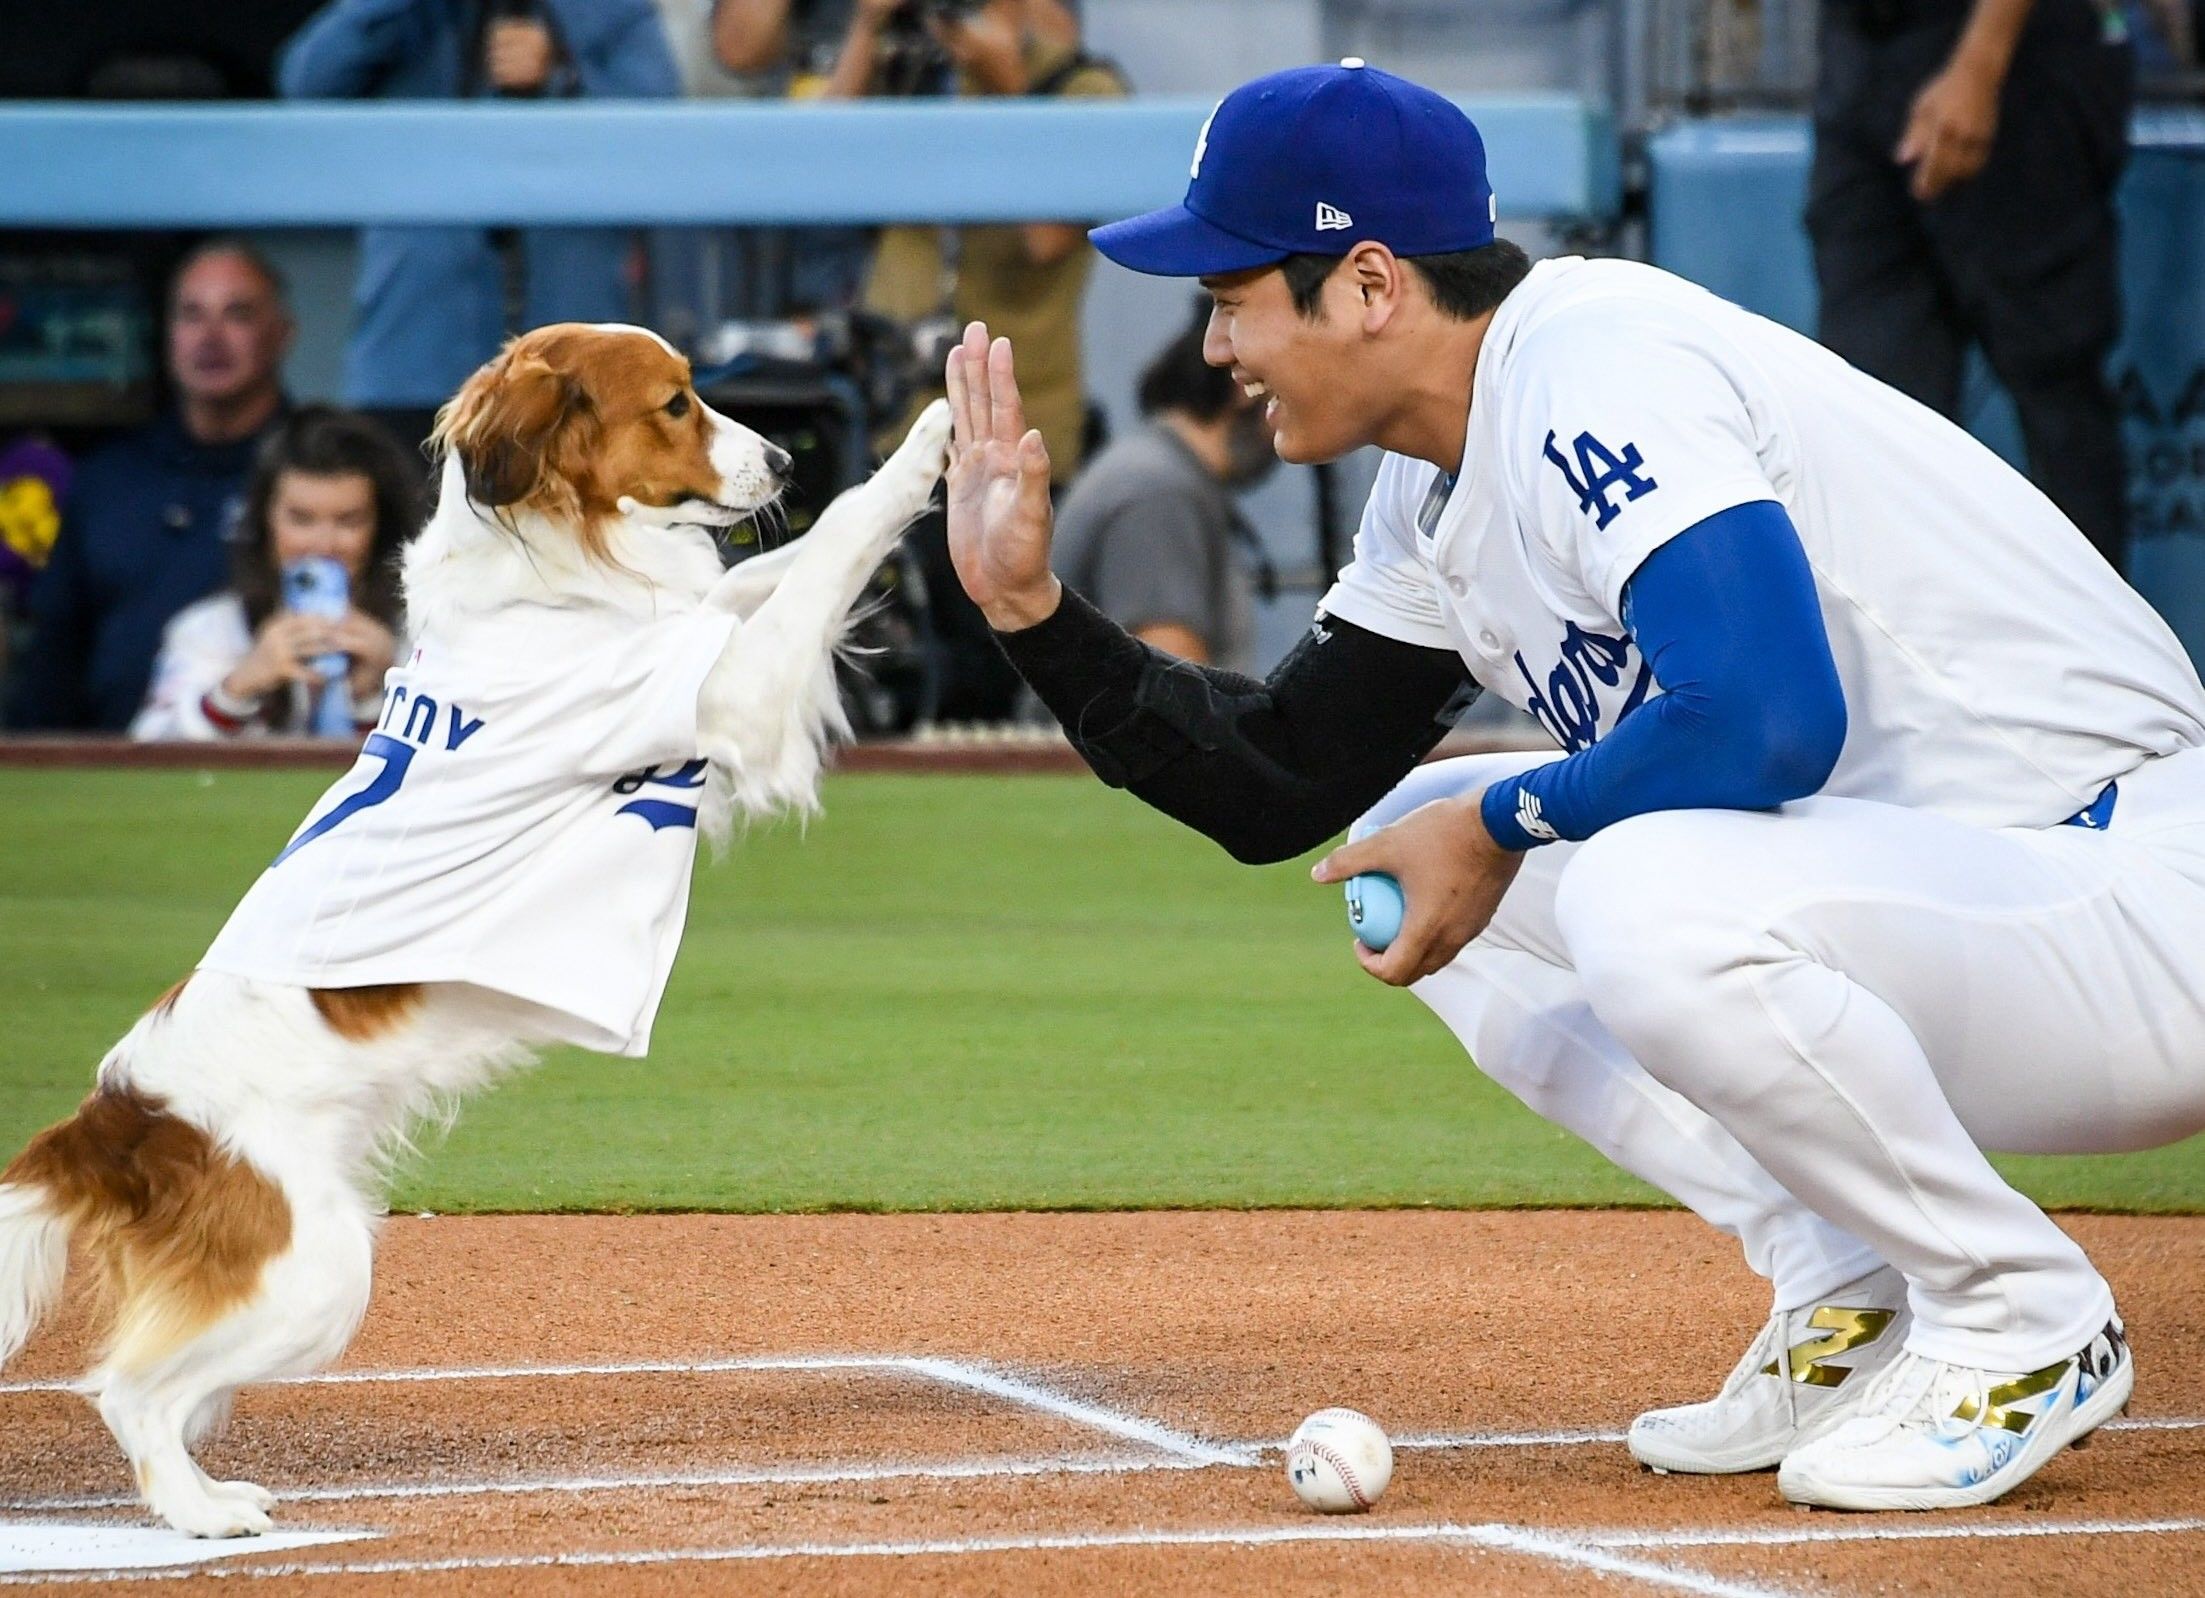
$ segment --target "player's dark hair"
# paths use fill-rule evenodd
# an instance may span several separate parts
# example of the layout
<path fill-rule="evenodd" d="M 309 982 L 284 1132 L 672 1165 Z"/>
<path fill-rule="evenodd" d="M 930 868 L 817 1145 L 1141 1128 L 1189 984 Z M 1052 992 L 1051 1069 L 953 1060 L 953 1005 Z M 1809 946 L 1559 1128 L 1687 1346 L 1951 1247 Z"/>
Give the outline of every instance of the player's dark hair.
<path fill-rule="evenodd" d="M 1524 251 L 1511 241 L 1497 238 L 1489 244 L 1465 251 L 1402 258 L 1424 281 L 1438 309 L 1456 320 L 1472 320 L 1494 309 L 1528 274 L 1531 264 Z M 1320 313 L 1322 287 L 1346 256 L 1342 255 L 1296 254 L 1279 263 L 1293 302 L 1300 315 L 1313 319 Z"/>
<path fill-rule="evenodd" d="M 1197 301 L 1190 323 L 1152 358 L 1140 375 L 1137 391 L 1139 407 L 1145 417 L 1168 411 L 1179 411 L 1205 422 L 1215 420 L 1233 406 L 1238 390 L 1229 370 L 1209 365 L 1202 354 L 1212 302 L 1206 294 Z"/>
<path fill-rule="evenodd" d="M 236 527 L 232 530 L 231 585 L 244 605 L 253 632 L 280 607 L 281 584 L 274 560 L 270 510 L 281 475 L 287 471 L 318 476 L 357 475 L 367 478 L 373 494 L 375 527 L 367 563 L 353 602 L 361 610 L 396 631 L 401 615 L 397 560 L 401 547 L 417 532 L 422 514 L 424 468 L 374 420 L 324 405 L 297 408 L 276 425 L 259 450 Z"/>

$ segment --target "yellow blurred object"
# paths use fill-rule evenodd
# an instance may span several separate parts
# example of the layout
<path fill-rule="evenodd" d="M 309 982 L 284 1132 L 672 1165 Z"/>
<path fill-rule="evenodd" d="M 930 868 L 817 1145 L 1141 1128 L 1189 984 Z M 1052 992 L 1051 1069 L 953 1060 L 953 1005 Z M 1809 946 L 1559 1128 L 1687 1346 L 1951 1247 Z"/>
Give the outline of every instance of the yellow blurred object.
<path fill-rule="evenodd" d="M 0 542 L 34 567 L 44 567 L 59 534 L 60 516 L 51 486 L 43 477 L 28 475 L 0 484 Z"/>

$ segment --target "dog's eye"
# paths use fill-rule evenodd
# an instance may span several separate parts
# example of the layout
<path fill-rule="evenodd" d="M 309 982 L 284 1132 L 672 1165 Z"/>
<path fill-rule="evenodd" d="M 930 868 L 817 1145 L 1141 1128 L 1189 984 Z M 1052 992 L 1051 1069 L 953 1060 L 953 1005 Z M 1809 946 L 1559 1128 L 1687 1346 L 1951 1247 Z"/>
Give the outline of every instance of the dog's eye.
<path fill-rule="evenodd" d="M 686 392 L 676 393 L 664 408 L 667 415 L 676 419 L 687 416 L 690 406 L 690 401 Z"/>

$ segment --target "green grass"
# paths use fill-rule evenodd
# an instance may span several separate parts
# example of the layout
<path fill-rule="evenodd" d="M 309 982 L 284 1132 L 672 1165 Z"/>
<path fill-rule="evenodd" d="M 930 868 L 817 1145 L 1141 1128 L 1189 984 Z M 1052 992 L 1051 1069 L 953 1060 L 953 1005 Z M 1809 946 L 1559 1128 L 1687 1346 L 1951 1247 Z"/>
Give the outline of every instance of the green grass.
<path fill-rule="evenodd" d="M 1518 1206 L 1651 1204 L 1658 1196 L 1520 1108 L 1478 1074 L 1422 1006 L 1365 978 L 1351 960 L 1338 897 L 1294 866 L 1250 871 L 1124 797 L 1072 778 L 847 777 L 831 780 L 822 821 L 756 833 L 698 876 L 688 933 L 646 1062 L 554 1051 L 540 1068 L 469 1105 L 456 1132 L 406 1169 L 394 1204 L 440 1210 L 693 1209 L 764 1210 L 1336 1205 Z M 0 1145 L 68 1113 L 103 1051 L 200 951 L 326 780 L 327 773 L 0 770 Z M 2004 1162 L 2036 1196 L 2063 1205 L 2152 1210 L 2205 1209 L 2205 1139 L 2143 1156 Z"/>

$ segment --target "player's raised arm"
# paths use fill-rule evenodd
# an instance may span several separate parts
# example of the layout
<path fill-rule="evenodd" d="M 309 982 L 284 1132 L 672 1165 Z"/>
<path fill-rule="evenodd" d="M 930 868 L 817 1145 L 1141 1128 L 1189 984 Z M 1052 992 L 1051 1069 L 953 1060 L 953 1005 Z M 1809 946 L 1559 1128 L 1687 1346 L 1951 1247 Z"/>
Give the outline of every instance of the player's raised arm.
<path fill-rule="evenodd" d="M 1178 660 L 1135 639 L 1049 572 L 1048 456 L 1038 436 L 1025 428 L 1010 345 L 975 322 L 949 360 L 946 376 L 955 427 L 948 504 L 950 550 L 960 581 L 997 631 L 998 642 L 1098 776 L 1216 841 L 1238 859 L 1254 864 L 1289 859 L 1325 841 L 1387 792 L 1445 733 L 1448 711 L 1467 702 L 1468 670 L 1454 651 L 1410 644 L 1325 615 L 1265 680 Z"/>

